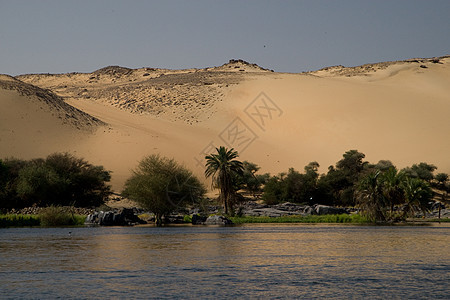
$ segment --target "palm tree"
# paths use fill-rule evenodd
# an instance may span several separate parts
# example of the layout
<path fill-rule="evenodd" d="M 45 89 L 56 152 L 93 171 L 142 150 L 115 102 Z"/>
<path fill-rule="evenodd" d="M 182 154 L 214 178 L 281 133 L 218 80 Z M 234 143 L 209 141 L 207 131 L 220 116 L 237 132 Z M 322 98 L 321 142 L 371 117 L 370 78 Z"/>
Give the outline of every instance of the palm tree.
<path fill-rule="evenodd" d="M 390 214 L 392 218 L 394 207 L 396 205 L 403 204 L 405 196 L 404 195 L 403 184 L 405 180 L 406 176 L 403 172 L 398 172 L 395 167 L 391 167 L 382 174 L 381 178 L 382 182 L 383 194 L 387 201 L 390 206 Z"/>
<path fill-rule="evenodd" d="M 362 212 L 369 220 L 373 221 L 377 221 L 386 222 L 386 199 L 383 194 L 382 185 L 380 177 L 380 171 L 369 174 L 361 180 L 357 189 L 356 194 L 357 205 L 361 208 Z"/>
<path fill-rule="evenodd" d="M 206 161 L 206 167 L 205 174 L 206 178 L 212 176 L 212 182 L 213 188 L 220 188 L 220 198 L 224 206 L 225 214 L 229 214 L 229 209 L 232 209 L 232 198 L 235 192 L 233 185 L 233 177 L 243 172 L 243 163 L 237 160 L 238 152 L 232 148 L 229 150 L 222 146 L 220 148 L 216 148 L 217 154 L 213 153 L 205 157 Z"/>
<path fill-rule="evenodd" d="M 418 178 L 408 178 L 404 181 L 403 188 L 405 192 L 405 196 L 406 204 L 404 212 L 404 218 L 408 215 L 413 215 L 417 211 L 421 209 L 425 216 L 425 213 L 427 209 L 428 203 L 433 197 L 433 193 L 428 183 L 425 181 Z"/>

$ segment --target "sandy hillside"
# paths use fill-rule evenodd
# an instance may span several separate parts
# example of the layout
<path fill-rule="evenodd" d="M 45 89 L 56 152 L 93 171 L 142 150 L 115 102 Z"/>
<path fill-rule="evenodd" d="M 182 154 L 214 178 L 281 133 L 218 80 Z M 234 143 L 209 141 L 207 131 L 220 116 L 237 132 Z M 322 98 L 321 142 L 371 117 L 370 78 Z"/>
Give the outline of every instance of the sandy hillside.
<path fill-rule="evenodd" d="M 55 126 L 55 117 L 16 99 L 30 98 L 10 89 L 0 88 L 1 107 L 9 106 L 10 113 L 1 113 L 0 134 L 1 156 L 39 156 L 56 151 L 69 151 L 113 171 L 113 186 L 119 192 L 130 171 L 143 156 L 152 153 L 161 153 L 175 158 L 201 175 L 204 153 L 210 152 L 212 146 L 225 145 L 234 147 L 241 152 L 241 158 L 257 163 L 265 172 L 278 173 L 293 167 L 300 170 L 310 161 L 318 161 L 325 173 L 328 166 L 339 160 L 345 151 L 355 148 L 364 153 L 371 163 L 386 158 L 401 167 L 424 161 L 437 165 L 439 172 L 450 172 L 450 120 L 450 58 L 422 59 L 366 65 L 354 68 L 332 67 L 313 72 L 298 74 L 276 73 L 242 61 L 234 61 L 216 68 L 181 70 L 168 70 L 144 68 L 134 70 L 120 67 L 109 67 L 87 74 L 74 73 L 53 75 L 37 74 L 17 76 L 21 81 L 50 90 L 62 98 L 69 104 L 108 124 L 107 126 L 90 126 L 91 130 L 81 130 L 65 125 Z M 36 139 L 36 126 L 42 126 L 40 139 Z M 24 123 L 22 117 L 32 121 Z"/>
<path fill-rule="evenodd" d="M 47 155 L 52 152 L 59 151 L 71 151 L 72 147 L 84 140 L 86 136 L 94 132 L 99 128 L 105 126 L 103 122 L 65 103 L 63 99 L 51 92 L 23 82 L 6 75 L 0 75 L 0 157 L 8 157 L 13 156 L 28 159 Z"/>

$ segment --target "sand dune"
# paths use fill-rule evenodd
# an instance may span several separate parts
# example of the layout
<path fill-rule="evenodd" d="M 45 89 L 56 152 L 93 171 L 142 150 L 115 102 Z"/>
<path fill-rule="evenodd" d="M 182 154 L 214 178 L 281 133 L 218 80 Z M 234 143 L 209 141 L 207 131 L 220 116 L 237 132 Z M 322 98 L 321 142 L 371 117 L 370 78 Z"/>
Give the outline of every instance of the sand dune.
<path fill-rule="evenodd" d="M 57 151 L 70 151 L 73 146 L 85 139 L 86 134 L 95 132 L 98 127 L 103 127 L 105 123 L 67 104 L 62 99 L 51 92 L 23 82 L 6 75 L 0 75 L 0 154 L 2 158 L 12 156 L 29 159 L 42 156 Z"/>
<path fill-rule="evenodd" d="M 399 168 L 423 161 L 437 165 L 439 172 L 450 172 L 450 121 L 450 57 L 432 59 L 419 59 L 366 65 L 354 68 L 334 67 L 301 74 L 285 74 L 272 72 L 241 61 L 234 61 L 216 68 L 181 70 L 168 70 L 144 68 L 134 70 L 120 67 L 108 67 L 89 74 L 36 74 L 17 76 L 19 80 L 50 90 L 64 99 L 66 103 L 106 123 L 103 127 L 96 123 L 88 127 L 96 130 L 82 130 L 61 123 L 61 119 L 52 115 L 53 109 L 40 110 L 35 103 L 15 90 L 0 88 L 0 99 L 2 107 L 0 129 L 1 156 L 42 156 L 55 151 L 68 151 L 84 157 L 113 171 L 113 187 L 120 191 L 131 170 L 144 155 L 157 152 L 175 158 L 201 175 L 204 153 L 211 151 L 212 146 L 225 145 L 235 147 L 241 154 L 241 158 L 257 163 L 265 172 L 278 173 L 293 167 L 300 170 L 311 161 L 319 161 L 322 172 L 341 158 L 342 153 L 350 149 L 357 149 L 366 154 L 367 161 L 376 162 L 381 159 L 391 159 Z"/>

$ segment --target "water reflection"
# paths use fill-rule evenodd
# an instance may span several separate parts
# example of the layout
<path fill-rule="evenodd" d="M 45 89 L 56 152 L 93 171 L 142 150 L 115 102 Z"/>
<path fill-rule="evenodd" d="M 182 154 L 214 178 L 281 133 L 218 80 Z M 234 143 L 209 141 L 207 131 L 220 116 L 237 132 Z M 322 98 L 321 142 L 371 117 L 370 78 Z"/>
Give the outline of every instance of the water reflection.
<path fill-rule="evenodd" d="M 250 225 L 238 227 L 156 227 L 114 228 L 0 229 L 0 297 L 27 298 L 125 298 L 155 298 L 270 297 L 290 298 L 294 297 L 377 298 L 444 298 L 449 294 L 450 252 L 449 226 L 444 225 L 431 227 L 386 227 L 307 225 Z"/>

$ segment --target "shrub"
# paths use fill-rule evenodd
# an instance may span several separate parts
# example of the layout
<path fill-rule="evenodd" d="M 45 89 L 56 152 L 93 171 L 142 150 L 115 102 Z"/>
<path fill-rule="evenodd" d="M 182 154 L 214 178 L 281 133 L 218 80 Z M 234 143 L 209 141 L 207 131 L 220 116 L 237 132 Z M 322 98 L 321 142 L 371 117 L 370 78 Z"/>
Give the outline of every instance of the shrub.
<path fill-rule="evenodd" d="M 57 153 L 48 156 L 46 159 L 36 159 L 29 161 L 24 161 L 13 159 L 0 161 L 0 208 L 6 209 L 27 207 L 36 204 L 40 206 L 57 205 L 88 207 L 101 205 L 107 198 L 110 193 L 110 187 L 106 184 L 110 179 L 110 175 L 109 171 L 104 170 L 102 166 L 95 166 L 90 164 L 82 159 L 73 156 L 67 153 L 61 154 Z"/>
<path fill-rule="evenodd" d="M 51 206 L 43 209 L 42 210 L 39 216 L 40 220 L 40 224 L 43 226 L 67 226 L 80 225 L 84 224 L 85 216 L 76 216 L 66 211 L 61 207 Z"/>
<path fill-rule="evenodd" d="M 157 155 L 150 155 L 141 161 L 131 177 L 126 182 L 123 195 L 137 202 L 144 208 L 154 213 L 157 225 L 161 225 L 163 216 L 167 215 L 179 208 L 183 208 L 188 204 L 193 204 L 198 202 L 204 195 L 206 190 L 202 183 L 187 169 L 179 165 L 175 160 Z"/>

